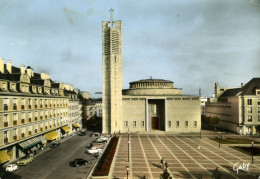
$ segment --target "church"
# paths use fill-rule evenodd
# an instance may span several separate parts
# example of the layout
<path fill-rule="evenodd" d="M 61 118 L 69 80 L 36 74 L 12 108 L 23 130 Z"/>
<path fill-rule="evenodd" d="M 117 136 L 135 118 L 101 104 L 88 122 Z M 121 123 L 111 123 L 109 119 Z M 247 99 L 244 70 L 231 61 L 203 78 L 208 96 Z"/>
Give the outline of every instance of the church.
<path fill-rule="evenodd" d="M 114 21 L 113 18 L 113 9 L 110 9 L 111 15 L 110 21 L 103 21 L 102 24 L 103 72 L 103 110 L 102 133 L 110 134 L 119 132 L 124 133 L 130 131 L 130 132 L 145 133 L 169 133 L 174 134 L 195 133 L 199 133 L 201 129 L 201 121 L 200 96 L 187 95 L 183 95 L 182 89 L 174 87 L 174 83 L 172 81 L 160 79 L 147 79 L 131 82 L 130 83 L 129 89 L 123 89 L 122 46 L 122 22 L 118 20 Z"/>

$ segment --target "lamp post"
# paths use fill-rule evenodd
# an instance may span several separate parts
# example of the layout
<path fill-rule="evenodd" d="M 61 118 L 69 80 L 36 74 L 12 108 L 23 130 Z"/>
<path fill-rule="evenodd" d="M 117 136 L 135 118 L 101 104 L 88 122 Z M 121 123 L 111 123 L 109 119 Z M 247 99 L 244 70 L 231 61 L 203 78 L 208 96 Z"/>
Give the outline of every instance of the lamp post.
<path fill-rule="evenodd" d="M 253 148 L 254 142 L 252 142 L 251 155 L 252 153 L 252 165 L 253 163 Z"/>
<path fill-rule="evenodd" d="M 221 133 L 219 131 L 219 149 L 220 147 L 220 135 Z"/>
<path fill-rule="evenodd" d="M 128 179 L 129 166 L 126 167 L 127 171 L 127 179 Z"/>
<path fill-rule="evenodd" d="M 201 138 L 201 128 L 200 130 L 200 140 Z"/>
<path fill-rule="evenodd" d="M 129 131 L 129 127 L 128 130 L 128 163 L 129 161 L 129 146 L 130 142 L 129 137 L 130 132 Z"/>

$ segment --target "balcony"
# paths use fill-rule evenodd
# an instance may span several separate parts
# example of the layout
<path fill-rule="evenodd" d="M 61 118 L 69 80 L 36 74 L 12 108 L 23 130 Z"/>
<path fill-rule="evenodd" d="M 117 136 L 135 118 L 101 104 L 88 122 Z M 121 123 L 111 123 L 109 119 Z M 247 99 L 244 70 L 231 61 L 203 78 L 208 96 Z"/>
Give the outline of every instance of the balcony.
<path fill-rule="evenodd" d="M 25 105 L 21 105 L 21 109 L 25 110 L 23 109 L 25 109 Z"/>
<path fill-rule="evenodd" d="M 8 122 L 4 122 L 4 127 L 8 127 Z"/>
<path fill-rule="evenodd" d="M 25 123 L 25 119 L 21 119 L 21 123 L 24 124 Z"/>
<path fill-rule="evenodd" d="M 37 121 L 37 117 L 35 117 L 35 121 Z"/>
<path fill-rule="evenodd" d="M 30 122 L 32 122 L 32 119 L 30 118 L 27 120 Z"/>
<path fill-rule="evenodd" d="M 14 122 L 13 120 L 13 125 L 17 125 L 17 120 L 15 120 Z"/>
<path fill-rule="evenodd" d="M 8 143 L 8 138 L 5 138 L 4 141 L 4 143 Z"/>
<path fill-rule="evenodd" d="M 13 110 L 17 110 L 17 105 L 13 105 Z"/>
<path fill-rule="evenodd" d="M 25 133 L 23 133 L 22 132 L 21 137 L 25 137 Z"/>
<path fill-rule="evenodd" d="M 8 111 L 8 105 L 5 104 L 4 107 L 4 111 Z"/>
<path fill-rule="evenodd" d="M 18 138 L 16 134 L 14 137 L 13 135 L 13 140 L 17 140 Z"/>

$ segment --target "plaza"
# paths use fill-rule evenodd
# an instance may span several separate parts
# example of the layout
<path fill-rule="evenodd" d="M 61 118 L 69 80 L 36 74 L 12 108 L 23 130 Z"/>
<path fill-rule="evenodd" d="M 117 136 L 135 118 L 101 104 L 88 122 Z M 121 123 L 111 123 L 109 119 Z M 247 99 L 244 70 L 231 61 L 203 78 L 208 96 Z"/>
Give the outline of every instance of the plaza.
<path fill-rule="evenodd" d="M 207 137 L 215 137 L 216 132 L 207 133 L 203 131 L 203 136 L 200 140 L 200 136 L 175 136 L 168 134 L 164 135 L 162 134 L 130 134 L 129 157 L 129 163 L 128 160 L 128 135 L 126 134 L 121 135 L 118 145 L 117 151 L 114 157 L 108 178 L 127 178 L 127 167 L 129 167 L 129 173 L 128 178 L 140 178 L 142 177 L 158 179 L 163 172 L 163 170 L 160 165 L 161 157 L 168 163 L 169 167 L 168 168 L 171 174 L 172 178 L 212 178 L 211 176 L 216 167 L 222 172 L 222 178 L 256 178 L 256 176 L 260 175 L 260 158 L 255 156 L 254 157 L 254 164 L 251 164 L 251 157 L 235 150 L 226 145 L 220 145 L 220 149 L 218 143 L 211 140 Z M 248 168 L 244 168 L 244 170 L 235 171 L 239 165 L 243 165 L 249 164 Z M 229 137 L 240 137 L 237 135 L 229 134 Z M 255 141 L 260 139 L 254 138 Z M 105 177 L 99 177 L 104 179 Z"/>

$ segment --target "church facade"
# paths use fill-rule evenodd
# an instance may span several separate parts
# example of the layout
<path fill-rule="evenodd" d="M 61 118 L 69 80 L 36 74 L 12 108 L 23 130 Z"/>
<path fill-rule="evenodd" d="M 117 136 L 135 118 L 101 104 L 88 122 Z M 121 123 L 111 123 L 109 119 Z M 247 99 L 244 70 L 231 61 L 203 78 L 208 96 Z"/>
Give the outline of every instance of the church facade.
<path fill-rule="evenodd" d="M 184 95 L 182 93 L 182 89 L 176 88 L 174 87 L 174 83 L 171 81 L 159 79 L 148 79 L 131 82 L 129 89 L 122 89 L 123 84 L 122 77 L 122 30 L 121 21 L 113 21 L 113 10 L 111 9 L 111 20 L 103 22 L 102 31 L 103 29 L 103 120 L 102 133 L 132 132 L 147 133 L 169 132 L 178 134 L 181 133 L 199 133 L 201 128 L 200 96 Z"/>

